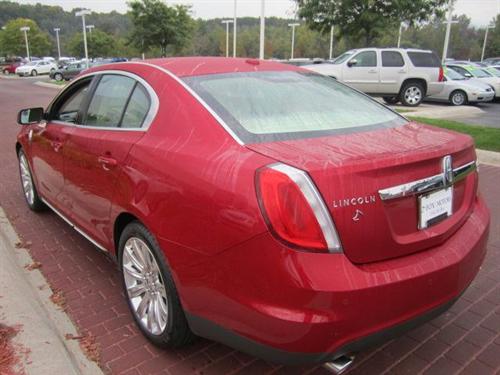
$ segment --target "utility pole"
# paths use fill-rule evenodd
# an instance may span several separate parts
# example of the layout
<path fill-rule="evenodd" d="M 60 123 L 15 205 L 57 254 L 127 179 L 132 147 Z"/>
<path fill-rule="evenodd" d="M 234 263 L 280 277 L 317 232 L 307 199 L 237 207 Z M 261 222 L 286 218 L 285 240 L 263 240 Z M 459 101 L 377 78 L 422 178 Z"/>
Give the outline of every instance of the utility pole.
<path fill-rule="evenodd" d="M 447 56 L 449 41 L 451 26 L 452 23 L 458 23 L 458 21 L 452 21 L 452 16 L 453 10 L 454 0 L 449 0 L 448 13 L 447 21 L 445 23 L 447 24 L 445 38 L 443 50 L 442 61 L 443 65 L 444 64 L 447 57 Z"/>
<path fill-rule="evenodd" d="M 400 48 L 402 34 L 403 28 L 403 22 L 400 23 L 398 38 L 397 47 L 398 48 Z"/>
<path fill-rule="evenodd" d="M 233 58 L 237 57 L 236 56 L 237 35 L 237 0 L 234 0 L 234 7 L 233 26 Z"/>
<path fill-rule="evenodd" d="M 233 23 L 235 21 L 231 20 L 222 20 L 221 23 L 226 25 L 226 57 L 229 57 L 229 24 Z"/>
<path fill-rule="evenodd" d="M 496 28 L 494 27 L 496 26 L 491 24 L 486 27 L 486 28 L 484 40 L 481 57 L 481 63 L 484 59 L 485 52 L 487 41 L 489 28 L 490 29 Z"/>
<path fill-rule="evenodd" d="M 86 63 L 87 68 L 89 68 L 88 50 L 87 45 L 86 29 L 85 20 L 85 15 L 91 14 L 90 10 L 84 9 L 75 13 L 75 16 L 79 17 L 80 15 L 82 18 L 82 27 L 83 31 L 84 47 Z"/>
<path fill-rule="evenodd" d="M 291 23 L 293 24 L 288 24 L 289 27 L 292 27 L 292 33 L 291 50 L 291 58 L 289 59 L 293 59 L 294 57 L 294 52 L 295 34 L 295 28 L 301 24 L 297 23 Z"/>
<path fill-rule="evenodd" d="M 25 27 L 21 27 L 20 30 L 24 32 L 25 41 L 26 51 L 28 61 L 30 61 L 29 47 L 28 40 L 27 32 L 30 30 L 30 27 L 26 26 Z"/>
<path fill-rule="evenodd" d="M 58 53 L 58 59 L 59 61 L 61 57 L 60 44 L 59 34 L 60 28 L 54 28 L 54 30 L 56 34 L 57 45 Z"/>
<path fill-rule="evenodd" d="M 334 33 L 334 27 L 332 24 L 330 34 L 330 47 L 329 56 L 329 60 L 332 60 L 333 58 L 333 51 Z"/>
<path fill-rule="evenodd" d="M 265 41 L 265 0 L 261 0 L 261 7 L 260 28 L 260 43 L 259 54 L 259 58 L 263 60 L 264 59 Z"/>

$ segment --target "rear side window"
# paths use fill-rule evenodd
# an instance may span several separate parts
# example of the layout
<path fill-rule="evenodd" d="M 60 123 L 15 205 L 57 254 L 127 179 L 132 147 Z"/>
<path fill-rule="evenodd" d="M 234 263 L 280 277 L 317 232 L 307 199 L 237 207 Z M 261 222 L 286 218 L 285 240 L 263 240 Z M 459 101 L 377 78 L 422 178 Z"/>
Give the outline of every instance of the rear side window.
<path fill-rule="evenodd" d="M 121 127 L 126 128 L 139 128 L 141 127 L 149 109 L 150 105 L 149 97 L 147 92 L 145 88 L 138 82 L 130 98 L 121 123 Z"/>
<path fill-rule="evenodd" d="M 382 51 L 382 66 L 387 67 L 400 67 L 404 66 L 404 61 L 402 56 L 399 52 L 393 51 Z"/>
<path fill-rule="evenodd" d="M 103 127 L 118 127 L 130 95 L 135 85 L 135 80 L 128 77 L 117 75 L 103 75 L 98 84 L 91 101 L 86 116 L 85 125 Z"/>
<path fill-rule="evenodd" d="M 411 61 L 415 67 L 440 67 L 441 63 L 439 59 L 434 53 L 430 52 L 407 52 L 409 57 Z"/>
<path fill-rule="evenodd" d="M 374 51 L 363 51 L 365 52 L 361 52 L 352 59 L 357 61 L 357 63 L 352 66 L 356 67 L 376 67 L 377 65 L 377 59 L 376 52 Z"/>

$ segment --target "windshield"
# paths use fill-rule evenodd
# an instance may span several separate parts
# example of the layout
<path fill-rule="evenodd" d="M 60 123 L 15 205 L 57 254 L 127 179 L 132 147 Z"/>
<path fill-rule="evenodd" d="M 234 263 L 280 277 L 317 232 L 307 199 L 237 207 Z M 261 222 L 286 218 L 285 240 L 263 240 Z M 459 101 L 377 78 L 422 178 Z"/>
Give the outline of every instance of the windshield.
<path fill-rule="evenodd" d="M 500 77 L 500 71 L 494 68 L 490 68 L 486 70 L 488 71 L 487 72 L 496 77 Z"/>
<path fill-rule="evenodd" d="M 446 69 L 445 71 L 445 75 L 447 79 L 452 80 L 465 80 L 466 78 L 457 72 L 451 69 Z"/>
<path fill-rule="evenodd" d="M 492 77 L 492 75 L 486 71 L 482 69 L 477 68 L 473 68 L 472 67 L 471 72 L 474 76 L 474 77 L 481 78 Z"/>
<path fill-rule="evenodd" d="M 348 51 L 336 58 L 332 61 L 329 63 L 334 64 L 340 64 L 342 63 L 351 57 L 355 52 L 353 49 L 352 51 Z"/>
<path fill-rule="evenodd" d="M 279 72 L 258 72 L 218 74 L 183 78 L 185 82 L 203 99 L 245 143 L 249 143 L 304 138 L 365 130 L 372 130 L 376 127 L 392 127 L 405 124 L 406 120 L 370 98 L 328 77 L 321 75 L 289 71 Z"/>

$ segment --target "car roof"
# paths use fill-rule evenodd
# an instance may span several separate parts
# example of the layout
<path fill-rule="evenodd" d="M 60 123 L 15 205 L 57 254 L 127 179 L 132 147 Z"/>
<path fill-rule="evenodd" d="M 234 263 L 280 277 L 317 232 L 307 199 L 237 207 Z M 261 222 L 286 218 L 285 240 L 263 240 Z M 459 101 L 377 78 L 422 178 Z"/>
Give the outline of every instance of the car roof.
<path fill-rule="evenodd" d="M 152 59 L 141 61 L 115 63 L 105 64 L 108 69 L 114 66 L 123 66 L 123 64 L 147 64 L 156 66 L 167 70 L 179 77 L 197 76 L 213 74 L 219 74 L 239 72 L 270 71 L 299 71 L 310 72 L 296 66 L 268 60 L 261 60 L 249 58 L 202 57 L 176 57 L 174 58 L 166 58 Z"/>

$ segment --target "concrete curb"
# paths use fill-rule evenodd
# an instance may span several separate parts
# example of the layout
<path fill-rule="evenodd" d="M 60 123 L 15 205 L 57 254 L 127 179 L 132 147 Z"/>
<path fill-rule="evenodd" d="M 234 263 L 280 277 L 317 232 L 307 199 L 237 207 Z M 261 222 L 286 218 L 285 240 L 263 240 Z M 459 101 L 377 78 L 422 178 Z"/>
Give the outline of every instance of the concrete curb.
<path fill-rule="evenodd" d="M 488 151 L 486 150 L 476 149 L 477 158 L 480 164 L 484 164 L 494 166 L 500 167 L 500 153 L 498 152 Z"/>
<path fill-rule="evenodd" d="M 47 82 L 44 82 L 38 81 L 33 83 L 36 84 L 34 85 L 45 87 L 56 89 L 60 90 L 66 86 L 67 85 L 59 85 Z"/>
<path fill-rule="evenodd" d="M 21 325 L 21 330 L 13 339 L 14 343 L 23 347 L 29 351 L 27 358 L 20 358 L 24 371 L 29 374 L 101 375 L 103 373 L 97 364 L 87 359 L 80 348 L 77 340 L 65 340 L 65 334 L 71 334 L 77 337 L 78 333 L 68 316 L 51 302 L 50 298 L 52 291 L 41 272 L 37 269 L 29 271 L 24 268 L 26 264 L 32 264 L 33 260 L 26 249 L 15 248 L 20 239 L 0 206 L 0 290 L 1 300 L 0 321 L 9 326 Z"/>

